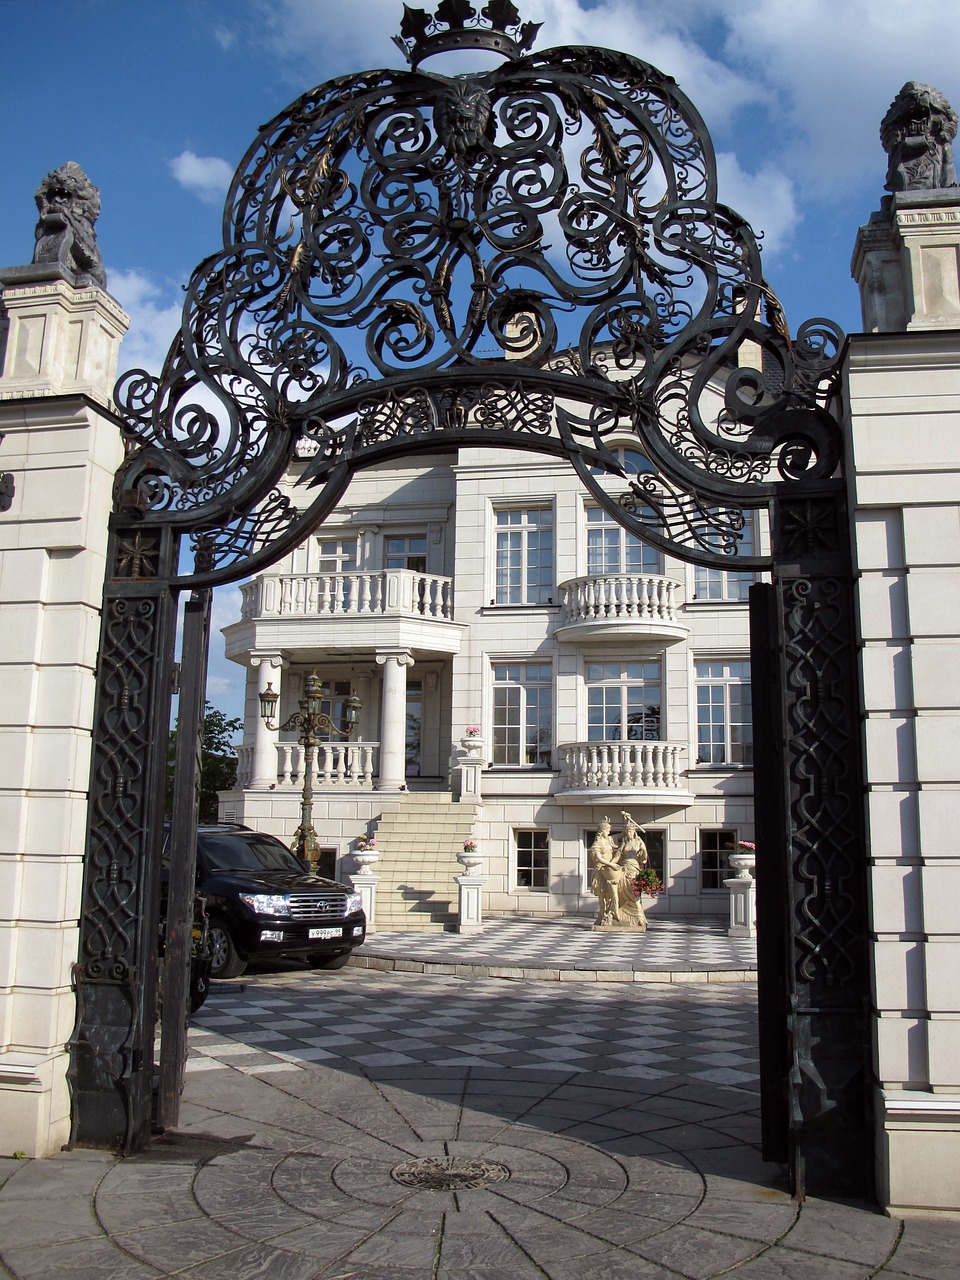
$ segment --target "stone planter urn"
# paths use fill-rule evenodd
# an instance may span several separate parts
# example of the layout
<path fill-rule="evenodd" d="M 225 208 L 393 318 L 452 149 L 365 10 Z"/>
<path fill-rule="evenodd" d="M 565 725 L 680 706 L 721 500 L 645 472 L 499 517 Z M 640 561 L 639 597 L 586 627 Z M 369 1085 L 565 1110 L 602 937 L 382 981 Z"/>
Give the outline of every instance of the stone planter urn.
<path fill-rule="evenodd" d="M 458 860 L 464 868 L 466 875 L 475 875 L 479 874 L 483 864 L 483 855 L 476 846 L 472 849 L 463 848 L 465 849 L 456 855 Z"/>
<path fill-rule="evenodd" d="M 358 867 L 361 872 L 368 872 L 380 858 L 380 850 L 374 845 L 367 844 L 362 847 L 358 847 L 352 855 Z"/>
<path fill-rule="evenodd" d="M 727 860 L 737 879 L 752 879 L 752 872 L 755 867 L 756 853 L 745 850 L 740 850 L 730 854 Z"/>

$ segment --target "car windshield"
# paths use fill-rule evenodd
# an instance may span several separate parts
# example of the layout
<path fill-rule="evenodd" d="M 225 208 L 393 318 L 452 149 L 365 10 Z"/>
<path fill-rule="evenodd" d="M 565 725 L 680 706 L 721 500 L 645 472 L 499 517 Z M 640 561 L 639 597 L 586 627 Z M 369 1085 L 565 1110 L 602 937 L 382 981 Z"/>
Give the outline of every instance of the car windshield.
<path fill-rule="evenodd" d="M 303 874 L 303 867 L 286 847 L 271 837 L 251 832 L 203 834 L 198 835 L 198 845 L 212 870 L 280 871 Z"/>

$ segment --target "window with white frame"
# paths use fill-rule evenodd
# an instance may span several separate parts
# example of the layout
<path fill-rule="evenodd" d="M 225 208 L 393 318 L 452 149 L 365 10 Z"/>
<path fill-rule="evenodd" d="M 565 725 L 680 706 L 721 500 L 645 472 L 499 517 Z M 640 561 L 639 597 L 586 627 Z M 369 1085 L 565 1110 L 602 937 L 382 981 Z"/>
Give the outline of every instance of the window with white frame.
<path fill-rule="evenodd" d="M 553 712 L 553 675 L 551 663 L 494 663 L 493 671 L 493 763 L 497 766 L 524 767 L 550 767 L 551 759 Z"/>
<path fill-rule="evenodd" d="M 658 550 L 647 544 L 618 524 L 611 515 L 602 508 L 588 506 L 586 510 L 587 532 L 587 574 L 591 576 L 620 573 L 651 574 L 660 575 L 663 571 L 663 558 Z"/>
<path fill-rule="evenodd" d="M 756 575 L 752 572 L 695 566 L 695 599 L 703 601 L 726 601 L 743 602 L 748 600 L 750 587 L 756 582 Z M 743 555 L 753 555 L 755 545 L 753 512 L 744 512 L 745 521 L 739 546 L 739 553 Z"/>
<path fill-rule="evenodd" d="M 549 892 L 549 833 L 546 829 L 514 830 L 515 854 L 515 881 L 517 887 L 540 892 Z"/>
<path fill-rule="evenodd" d="M 384 569 L 406 569 L 422 573 L 426 572 L 427 540 L 425 533 L 414 533 L 405 535 L 391 535 L 386 537 L 384 543 Z"/>
<path fill-rule="evenodd" d="M 661 663 L 659 659 L 643 661 L 587 662 L 585 669 L 587 704 L 587 737 L 589 741 L 661 740 Z"/>
<path fill-rule="evenodd" d="M 620 445 L 612 447 L 609 451 L 621 464 L 628 475 L 635 475 L 654 472 L 654 468 L 647 457 L 639 451 L 629 446 Z M 595 475 L 610 474 L 601 467 L 592 465 L 591 473 Z"/>
<path fill-rule="evenodd" d="M 500 605 L 544 605 L 552 602 L 554 595 L 554 523 L 552 507 L 506 508 L 495 512 L 496 538 L 496 563 L 495 604 Z"/>
<path fill-rule="evenodd" d="M 703 891 L 725 890 L 724 879 L 730 878 L 733 874 L 728 864 L 728 854 L 735 852 L 737 841 L 736 832 L 728 829 L 714 830 L 701 830 L 699 834 L 700 868 L 700 886 Z"/>
<path fill-rule="evenodd" d="M 356 570 L 358 563 L 358 543 L 355 535 L 346 537 L 321 537 L 317 538 L 318 552 L 317 573 L 342 573 Z"/>
<path fill-rule="evenodd" d="M 702 764 L 753 765 L 752 705 L 749 662 L 744 660 L 707 659 L 695 661 L 697 705 L 697 763 Z"/>

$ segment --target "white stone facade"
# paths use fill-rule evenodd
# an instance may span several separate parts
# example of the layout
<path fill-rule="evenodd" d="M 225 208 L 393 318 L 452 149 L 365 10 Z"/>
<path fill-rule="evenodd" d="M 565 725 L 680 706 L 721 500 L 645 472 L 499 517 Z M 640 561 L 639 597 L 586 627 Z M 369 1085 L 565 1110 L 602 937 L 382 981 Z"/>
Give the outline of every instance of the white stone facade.
<path fill-rule="evenodd" d="M 481 726 L 481 798 L 474 834 L 484 855 L 483 911 L 496 914 L 593 913 L 586 854 L 590 836 L 606 813 L 617 830 L 625 808 L 644 826 L 657 861 L 662 854 L 667 892 L 650 908 L 653 914 L 728 913 L 726 846 L 753 837 L 751 759 L 737 709 L 749 694 L 748 575 L 708 572 L 631 547 L 615 522 L 600 517 L 567 461 L 525 451 L 472 448 L 374 467 L 355 478 L 335 514 L 301 547 L 244 588 L 243 618 L 225 629 L 228 656 L 248 666 L 246 720 L 237 791 L 222 797 L 221 814 L 290 839 L 299 820 L 300 754 L 295 732 L 269 732 L 259 719 L 257 695 L 268 683 L 281 693 L 278 722 L 295 710 L 303 676 L 314 667 L 339 698 L 354 690 L 364 702 L 360 723 L 349 744 L 320 749 L 314 807 L 315 829 L 343 875 L 353 868 L 348 853 L 403 789 L 462 793 L 466 728 Z M 714 762 L 698 761 L 698 683 L 705 685 L 700 722 L 712 718 Z M 416 761 L 403 735 L 409 716 L 420 721 Z M 287 478 L 294 501 L 307 501 L 293 474 Z"/>
<path fill-rule="evenodd" d="M 58 1151 L 71 1132 L 66 1048 L 77 1014 L 70 973 L 77 951 L 95 677 L 107 534 L 114 474 L 123 457 L 118 427 L 97 409 L 110 398 L 120 340 L 129 322 L 115 302 L 99 288 L 76 289 L 62 280 L 10 286 L 3 293 L 6 330 L 0 390 L 0 468 L 14 477 L 13 507 L 0 518 L 0 608 L 2 612 L 0 744 L 0 1154 L 48 1155 Z"/>
<path fill-rule="evenodd" d="M 857 568 L 866 738 L 867 804 L 873 931 L 878 1189 L 882 1203 L 899 1212 L 960 1208 L 960 914 L 960 578 L 960 201 L 956 190 L 895 195 L 890 220 L 861 229 L 853 264 L 864 300 L 864 334 L 851 338 L 847 358 L 847 459 Z"/>

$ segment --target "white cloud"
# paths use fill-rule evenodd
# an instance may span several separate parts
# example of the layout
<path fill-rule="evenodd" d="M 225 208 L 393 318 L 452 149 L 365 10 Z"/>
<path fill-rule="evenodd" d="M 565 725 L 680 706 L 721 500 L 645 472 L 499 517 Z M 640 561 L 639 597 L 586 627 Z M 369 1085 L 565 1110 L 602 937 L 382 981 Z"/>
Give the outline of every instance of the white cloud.
<path fill-rule="evenodd" d="M 795 188 L 790 178 L 774 164 L 765 164 L 755 174 L 744 171 L 735 154 L 721 151 L 717 156 L 718 176 L 718 197 L 719 201 L 743 216 L 758 235 L 762 234 L 761 244 L 767 261 L 788 245 L 802 216 L 797 207 Z"/>
<path fill-rule="evenodd" d="M 219 204 L 223 202 L 233 176 L 233 167 L 225 160 L 218 157 L 201 157 L 186 149 L 170 162 L 171 173 L 179 184 L 206 203 Z"/>
<path fill-rule="evenodd" d="M 180 329 L 182 302 L 182 293 L 172 285 L 160 286 L 143 273 L 136 270 L 122 270 L 108 269 L 108 289 L 131 318 L 131 326 L 121 345 L 119 368 L 121 372 L 133 368 L 142 368 L 158 374 L 169 348 Z"/>
<path fill-rule="evenodd" d="M 216 41 L 224 51 L 228 51 L 236 45 L 237 41 L 237 33 L 225 27 L 220 26 L 213 29 L 213 34 Z"/>

